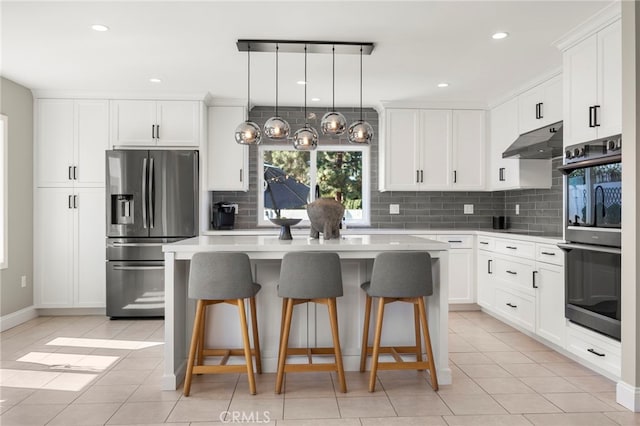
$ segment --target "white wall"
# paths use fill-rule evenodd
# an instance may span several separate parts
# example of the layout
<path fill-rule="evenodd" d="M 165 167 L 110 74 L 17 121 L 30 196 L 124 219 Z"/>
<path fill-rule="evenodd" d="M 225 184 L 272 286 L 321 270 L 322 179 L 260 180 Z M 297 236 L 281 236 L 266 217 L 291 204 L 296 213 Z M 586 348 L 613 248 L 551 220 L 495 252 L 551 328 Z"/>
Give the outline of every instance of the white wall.
<path fill-rule="evenodd" d="M 0 318 L 33 305 L 33 144 L 33 98 L 30 90 L 7 79 L 0 77 L 0 112 L 8 117 L 8 268 L 0 271 Z M 27 288 L 21 288 L 21 278 L 25 274 L 27 278 Z"/>

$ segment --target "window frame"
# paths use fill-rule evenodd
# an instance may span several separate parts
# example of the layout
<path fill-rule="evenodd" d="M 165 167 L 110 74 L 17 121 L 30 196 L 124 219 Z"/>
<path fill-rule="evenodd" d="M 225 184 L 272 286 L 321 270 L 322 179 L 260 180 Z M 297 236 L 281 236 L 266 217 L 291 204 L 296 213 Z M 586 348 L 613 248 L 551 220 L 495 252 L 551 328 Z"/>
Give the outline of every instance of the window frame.
<path fill-rule="evenodd" d="M 0 113 L 0 167 L 2 168 L 0 171 L 0 200 L 3 204 L 0 208 L 0 269 L 8 269 L 8 120 L 8 116 Z"/>
<path fill-rule="evenodd" d="M 370 226 L 370 146 L 347 145 L 333 144 L 318 146 L 315 151 L 310 151 L 310 188 L 315 188 L 316 183 L 317 161 L 317 152 L 330 151 L 358 151 L 362 152 L 362 219 L 352 219 L 346 220 L 345 226 Z M 264 165 L 263 160 L 265 151 L 296 151 L 292 145 L 261 145 L 258 147 L 257 164 L 258 175 L 257 196 L 257 226 L 262 227 L 271 227 L 275 226 L 268 219 L 264 219 L 264 173 L 259 171 L 264 171 Z M 303 226 L 310 226 L 309 220 L 305 219 L 299 223 Z M 313 201 L 315 196 L 314 191 L 309 190 Z"/>

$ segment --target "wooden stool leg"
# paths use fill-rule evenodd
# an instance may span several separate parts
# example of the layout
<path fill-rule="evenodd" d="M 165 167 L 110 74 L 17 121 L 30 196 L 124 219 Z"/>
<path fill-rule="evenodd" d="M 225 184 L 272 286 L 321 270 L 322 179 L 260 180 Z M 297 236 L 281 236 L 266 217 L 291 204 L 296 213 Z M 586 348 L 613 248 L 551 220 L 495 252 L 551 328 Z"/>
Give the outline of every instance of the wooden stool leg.
<path fill-rule="evenodd" d="M 375 392 L 375 387 L 379 353 L 381 340 L 381 335 L 383 320 L 385 301 L 385 297 L 380 297 L 379 300 L 378 310 L 375 333 L 372 359 L 369 386 L 369 392 Z"/>
<path fill-rule="evenodd" d="M 328 298 L 328 307 L 332 333 L 335 357 L 335 361 L 337 366 L 337 372 L 342 394 L 347 392 L 346 382 L 343 365 L 342 354 L 340 344 L 337 311 L 336 298 Z"/>
<path fill-rule="evenodd" d="M 196 313 L 194 318 L 194 322 L 190 347 L 183 391 L 184 396 L 189 396 L 193 369 L 197 345 L 200 334 L 200 328 L 204 325 L 200 322 L 202 317 L 201 313 L 204 308 L 204 303 L 201 299 L 197 301 Z"/>
<path fill-rule="evenodd" d="M 248 327 L 247 322 L 245 308 L 243 299 L 237 299 L 237 303 L 239 312 L 243 339 L 245 358 L 247 366 L 247 371 L 249 384 L 250 394 L 255 395 L 256 393 L 256 387 L 254 374 L 253 369 L 253 361 L 251 353 L 251 349 L 248 331 Z"/>
<path fill-rule="evenodd" d="M 286 318 L 287 298 L 283 298 L 282 301 L 281 319 L 280 330 L 280 338 L 278 348 L 279 348 L 278 359 L 278 366 L 281 355 L 281 346 L 285 323 Z"/>
<path fill-rule="evenodd" d="M 437 378 L 435 362 L 433 355 L 431 342 L 426 313 L 424 298 L 420 297 L 418 303 L 423 330 L 424 333 L 425 345 L 427 351 L 427 355 L 429 359 L 429 367 L 432 385 L 432 387 L 436 392 L 439 388 Z"/>
<path fill-rule="evenodd" d="M 276 395 L 281 393 L 284 374 L 284 370 L 287 356 L 288 343 L 291 323 L 293 308 L 293 299 L 289 298 L 287 301 L 285 319 L 282 334 L 280 340 L 279 360 L 278 362 L 277 377 L 275 391 Z"/>
<path fill-rule="evenodd" d="M 203 307 L 200 316 L 200 322 L 201 326 L 198 338 L 197 353 L 197 361 L 195 365 L 203 365 L 204 363 L 205 336 L 205 332 L 206 316 L 209 304 L 203 302 Z"/>
<path fill-rule="evenodd" d="M 413 305 L 414 309 L 414 326 L 415 334 L 416 356 L 416 362 L 422 362 L 422 348 L 421 343 L 420 322 L 420 318 L 418 302 Z M 417 371 L 423 371 L 422 369 Z"/>
<path fill-rule="evenodd" d="M 370 318 L 372 302 L 372 298 L 367 294 L 366 297 L 364 319 L 364 323 L 362 344 L 360 364 L 360 372 L 364 372 L 365 370 L 367 356 L 368 350 L 368 338 L 370 323 Z"/>
<path fill-rule="evenodd" d="M 262 374 L 261 351 L 260 346 L 258 329 L 257 322 L 257 314 L 255 297 L 250 297 L 250 306 L 252 322 L 252 330 L 253 334 L 254 348 L 256 363 L 256 369 L 258 374 Z"/>

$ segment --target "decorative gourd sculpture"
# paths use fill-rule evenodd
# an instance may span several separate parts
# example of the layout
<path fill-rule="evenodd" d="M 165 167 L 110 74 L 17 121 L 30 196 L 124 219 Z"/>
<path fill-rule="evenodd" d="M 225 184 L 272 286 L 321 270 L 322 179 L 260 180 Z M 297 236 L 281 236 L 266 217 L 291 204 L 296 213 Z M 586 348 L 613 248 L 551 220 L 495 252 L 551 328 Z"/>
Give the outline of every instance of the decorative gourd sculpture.
<path fill-rule="evenodd" d="M 319 238 L 319 233 L 322 232 L 325 240 L 340 238 L 340 226 L 344 213 L 344 206 L 339 202 L 331 198 L 321 198 L 307 205 L 307 210 L 310 223 L 310 238 Z"/>

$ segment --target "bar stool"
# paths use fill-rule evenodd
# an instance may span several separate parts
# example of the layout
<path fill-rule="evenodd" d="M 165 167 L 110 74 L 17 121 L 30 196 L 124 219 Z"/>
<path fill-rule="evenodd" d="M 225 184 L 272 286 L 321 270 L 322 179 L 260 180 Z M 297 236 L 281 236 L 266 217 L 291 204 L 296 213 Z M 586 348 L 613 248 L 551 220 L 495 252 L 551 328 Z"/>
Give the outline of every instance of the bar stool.
<path fill-rule="evenodd" d="M 369 386 L 369 391 L 374 393 L 377 370 L 396 370 L 403 369 L 430 370 L 432 388 L 438 391 L 438 385 L 427 320 L 424 296 L 429 296 L 433 294 L 433 286 L 431 258 L 427 252 L 385 252 L 379 254 L 375 259 L 372 272 L 371 281 L 363 283 L 361 287 L 366 293 L 366 299 L 360 371 L 364 373 L 367 355 L 372 353 L 372 359 Z M 412 303 L 414 308 L 415 346 L 391 347 L 381 347 L 381 335 L 385 304 L 398 301 Z M 374 341 L 373 347 L 368 346 L 368 339 L 372 300 L 374 296 L 379 298 Z M 422 357 L 420 324 L 423 331 L 428 360 L 423 362 Z M 401 358 L 400 353 L 416 353 L 416 362 L 406 362 Z M 395 361 L 387 362 L 378 362 L 379 353 L 391 354 Z"/>
<path fill-rule="evenodd" d="M 257 373 L 261 373 L 262 369 L 257 325 L 255 296 L 262 286 L 253 282 L 249 257 L 244 253 L 204 252 L 194 254 L 191 261 L 188 285 L 188 298 L 197 299 L 197 304 L 183 392 L 185 396 L 189 396 L 193 374 L 239 373 L 246 372 L 248 376 L 250 394 L 256 394 L 252 355 L 255 356 Z M 238 306 L 243 342 L 243 349 L 221 349 L 205 348 L 206 311 L 208 306 L 221 303 L 225 303 Z M 244 299 L 248 299 L 250 304 L 254 349 L 252 350 L 250 345 Z M 203 359 L 208 356 L 223 356 L 219 365 L 203 365 Z M 244 356 L 246 363 L 241 365 L 226 365 L 230 356 Z"/>
<path fill-rule="evenodd" d="M 337 253 L 321 252 L 290 252 L 285 254 L 282 261 L 278 289 L 278 296 L 283 298 L 281 325 L 281 332 L 276 385 L 275 392 L 280 395 L 283 381 L 284 373 L 311 371 L 337 371 L 342 393 L 347 391 L 339 339 L 336 298 L 343 296 L 343 289 L 340 259 Z M 293 310 L 293 306 L 309 302 L 327 305 L 330 319 L 333 342 L 333 348 L 292 348 L 288 346 Z M 312 364 L 312 358 L 313 354 L 335 354 L 335 364 Z M 287 355 L 306 355 L 309 361 L 307 364 L 286 364 Z"/>

